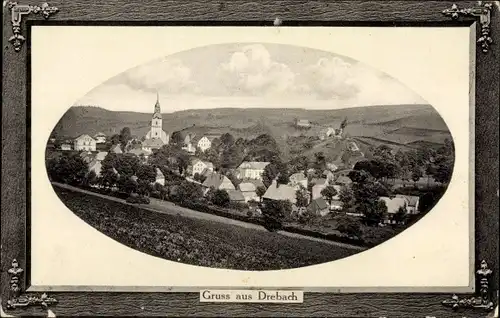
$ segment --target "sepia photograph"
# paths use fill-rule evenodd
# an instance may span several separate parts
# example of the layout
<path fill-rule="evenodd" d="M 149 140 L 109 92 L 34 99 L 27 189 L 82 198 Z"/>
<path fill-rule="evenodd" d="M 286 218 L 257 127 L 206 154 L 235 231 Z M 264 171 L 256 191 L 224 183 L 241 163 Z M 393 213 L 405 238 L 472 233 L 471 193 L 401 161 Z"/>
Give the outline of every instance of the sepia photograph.
<path fill-rule="evenodd" d="M 260 271 L 296 268 L 334 261 L 367 250 L 394 237 L 430 213 L 446 191 L 453 173 L 455 157 L 453 138 L 444 120 L 435 108 L 410 88 L 383 72 L 350 57 L 302 46 L 271 43 L 230 43 L 202 46 L 170 55 L 127 69 L 99 85 L 73 103 L 54 127 L 46 145 L 45 162 L 51 185 L 62 203 L 83 221 L 117 242 L 144 253 L 180 263 L 215 268 Z"/>

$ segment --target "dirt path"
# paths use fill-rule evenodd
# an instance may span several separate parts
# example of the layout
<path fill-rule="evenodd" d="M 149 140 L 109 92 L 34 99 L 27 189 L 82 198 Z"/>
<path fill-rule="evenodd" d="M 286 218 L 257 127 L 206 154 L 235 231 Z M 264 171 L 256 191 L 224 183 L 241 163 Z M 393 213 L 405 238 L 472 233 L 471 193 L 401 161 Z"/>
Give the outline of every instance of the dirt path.
<path fill-rule="evenodd" d="M 150 198 L 150 205 L 140 205 L 141 208 L 149 211 L 166 214 L 174 215 L 178 215 L 191 218 L 207 220 L 227 224 L 233 225 L 255 230 L 267 232 L 265 228 L 259 225 L 236 220 L 193 210 L 179 206 L 174 203 L 169 201 L 165 201 L 153 198 Z M 289 232 L 283 231 L 278 231 L 278 233 L 284 236 L 306 239 L 311 241 L 315 241 L 327 244 L 361 251 L 366 250 L 366 248 L 343 243 L 326 240 Z M 136 204 L 127 203 L 125 200 L 110 196 L 101 194 L 64 184 L 53 182 L 52 185 L 69 190 L 82 193 L 133 206 L 139 206 Z"/>

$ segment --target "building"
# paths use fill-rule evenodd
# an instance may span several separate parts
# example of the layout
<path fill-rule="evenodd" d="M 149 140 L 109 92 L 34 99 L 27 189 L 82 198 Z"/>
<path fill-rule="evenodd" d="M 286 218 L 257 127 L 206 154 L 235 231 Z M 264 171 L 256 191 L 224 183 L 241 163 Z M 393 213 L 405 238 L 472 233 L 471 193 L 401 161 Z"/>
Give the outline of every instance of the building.
<path fill-rule="evenodd" d="M 220 137 L 219 135 L 205 135 L 198 140 L 197 144 L 196 144 L 199 149 L 204 152 L 212 147 L 212 144 L 213 140 Z"/>
<path fill-rule="evenodd" d="M 324 140 L 330 137 L 335 134 L 335 129 L 330 127 L 326 128 L 325 128 L 320 131 L 319 136 L 320 140 Z"/>
<path fill-rule="evenodd" d="M 304 172 L 298 172 L 293 174 L 289 177 L 290 182 L 287 184 L 293 187 L 296 187 L 300 185 L 307 189 L 308 185 L 308 179 Z"/>
<path fill-rule="evenodd" d="M 309 121 L 310 120 L 303 119 L 301 119 L 297 121 L 296 126 L 300 128 L 310 128 L 311 126 L 311 125 Z"/>
<path fill-rule="evenodd" d="M 384 217 L 384 223 L 393 224 L 397 223 L 394 219 L 394 215 L 398 212 L 400 208 L 405 208 L 406 210 L 406 199 L 401 197 L 380 197 L 379 200 L 385 202 L 385 203 L 387 207 L 387 213 Z"/>
<path fill-rule="evenodd" d="M 133 154 L 139 157 L 144 157 L 142 158 L 147 159 L 151 153 L 151 151 L 146 150 L 142 148 L 134 148 L 130 150 L 129 149 L 128 153 Z"/>
<path fill-rule="evenodd" d="M 198 173 L 198 174 L 202 175 L 202 174 L 206 168 L 209 171 L 214 171 L 214 165 L 210 162 L 204 161 L 197 159 L 193 162 L 192 167 L 192 176 L 193 176 Z"/>
<path fill-rule="evenodd" d="M 196 150 L 196 148 L 191 142 L 185 145 L 181 148 L 191 154 L 195 154 Z"/>
<path fill-rule="evenodd" d="M 321 197 L 313 200 L 311 202 L 307 208 L 309 212 L 310 212 L 315 215 L 322 216 L 324 216 L 330 213 L 327 202 L 322 198 Z"/>
<path fill-rule="evenodd" d="M 205 189 L 205 193 L 212 187 L 217 190 L 235 190 L 235 188 L 232 182 L 225 176 L 215 172 L 213 172 L 208 174 L 206 179 L 203 183 L 202 185 Z"/>
<path fill-rule="evenodd" d="M 156 168 L 156 176 L 155 183 L 158 183 L 162 185 L 163 187 L 165 184 L 165 177 L 161 170 L 158 168 Z"/>
<path fill-rule="evenodd" d="M 95 139 L 97 144 L 105 143 L 106 141 L 107 136 L 104 133 L 100 132 L 95 135 L 94 134 L 94 139 Z"/>
<path fill-rule="evenodd" d="M 102 165 L 101 161 L 97 160 L 94 160 L 88 164 L 88 168 L 89 172 L 93 170 L 97 177 L 100 177 L 101 175 Z"/>
<path fill-rule="evenodd" d="M 332 198 L 334 200 L 338 200 L 340 199 L 339 195 L 341 190 L 341 186 L 336 184 L 332 184 L 326 179 L 321 178 L 319 179 L 314 179 L 310 182 L 314 182 L 315 184 L 312 188 L 312 200 L 323 197 L 324 196 L 320 193 L 328 186 L 332 186 L 337 191 L 337 195 Z"/>
<path fill-rule="evenodd" d="M 247 202 L 252 200 L 256 201 L 258 201 L 261 199 L 257 196 L 256 192 L 256 188 L 257 188 L 254 183 L 246 181 L 247 182 L 244 181 L 240 183 L 238 187 L 244 197 L 246 203 Z"/>
<path fill-rule="evenodd" d="M 88 164 L 94 160 L 94 154 L 91 152 L 82 152 L 81 154 L 80 152 L 80 157 L 83 161 L 84 163 Z"/>
<path fill-rule="evenodd" d="M 340 167 L 336 164 L 332 162 L 328 162 L 330 163 L 326 163 L 326 165 L 327 169 L 333 172 L 337 171 L 339 168 Z"/>
<path fill-rule="evenodd" d="M 62 148 L 60 149 L 64 151 L 68 151 L 72 150 L 72 148 L 71 144 L 67 143 L 63 143 L 64 144 L 61 144 L 60 148 Z"/>
<path fill-rule="evenodd" d="M 351 142 L 348 143 L 348 149 L 352 152 L 356 152 L 360 150 L 360 149 L 356 143 L 351 141 Z"/>
<path fill-rule="evenodd" d="M 263 197 L 263 199 L 272 200 L 277 200 L 275 201 L 281 200 L 286 201 L 284 200 L 288 200 L 293 204 L 297 203 L 296 202 L 296 189 L 293 187 L 286 185 L 279 184 L 274 180 L 267 190 Z"/>
<path fill-rule="evenodd" d="M 149 131 L 145 137 L 145 142 L 150 141 L 146 147 L 153 149 L 159 149 L 164 145 L 169 143 L 169 136 L 162 128 L 162 118 L 160 105 L 159 100 L 159 96 L 157 93 L 157 100 L 154 109 L 154 111 L 151 122 L 151 127 Z"/>
<path fill-rule="evenodd" d="M 262 179 L 262 175 L 266 166 L 270 164 L 269 162 L 244 162 L 240 164 L 240 165 L 237 169 L 237 174 L 236 174 L 239 179 L 257 179 L 261 180 Z"/>
<path fill-rule="evenodd" d="M 343 209 L 343 202 L 339 200 L 334 200 L 336 199 L 332 200 L 330 206 L 330 210 L 339 211 Z"/>
<path fill-rule="evenodd" d="M 101 161 L 104 160 L 108 153 L 109 152 L 98 152 L 95 157 L 95 160 Z"/>
<path fill-rule="evenodd" d="M 94 139 L 90 136 L 86 134 L 82 134 L 74 140 L 74 147 L 73 145 L 74 150 L 81 151 L 96 151 L 96 140 Z"/>
<path fill-rule="evenodd" d="M 121 148 L 120 144 L 116 144 L 111 147 L 110 152 L 117 154 L 122 154 L 123 152 Z"/>
<path fill-rule="evenodd" d="M 151 139 L 146 139 L 142 144 L 142 149 L 150 154 L 152 153 L 153 149 L 159 149 L 163 147 L 164 143 L 161 139 L 155 138 Z"/>
<path fill-rule="evenodd" d="M 404 198 L 406 201 L 406 208 L 408 213 L 411 214 L 417 214 L 420 212 L 419 209 L 419 197 L 417 196 L 399 195 L 399 194 L 395 196 L 398 198 Z"/>
<path fill-rule="evenodd" d="M 336 184 L 343 185 L 348 185 L 352 184 L 352 180 L 348 177 L 346 176 L 340 175 L 335 181 Z"/>
<path fill-rule="evenodd" d="M 245 198 L 242 192 L 238 190 L 226 190 L 229 196 L 231 202 L 238 203 L 246 203 Z"/>

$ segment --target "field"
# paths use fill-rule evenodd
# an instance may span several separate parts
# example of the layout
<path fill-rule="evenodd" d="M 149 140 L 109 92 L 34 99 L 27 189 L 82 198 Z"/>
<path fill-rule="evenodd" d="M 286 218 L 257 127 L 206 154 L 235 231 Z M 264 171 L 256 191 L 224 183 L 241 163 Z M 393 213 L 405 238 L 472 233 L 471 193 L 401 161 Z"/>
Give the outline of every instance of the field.
<path fill-rule="evenodd" d="M 63 203 L 84 221 L 115 240 L 130 247 L 154 256 L 183 263 L 209 267 L 245 270 L 274 270 L 300 267 L 322 263 L 346 257 L 358 251 L 309 240 L 289 237 L 278 234 L 211 221 L 158 213 L 92 196 L 55 187 L 54 189 Z"/>

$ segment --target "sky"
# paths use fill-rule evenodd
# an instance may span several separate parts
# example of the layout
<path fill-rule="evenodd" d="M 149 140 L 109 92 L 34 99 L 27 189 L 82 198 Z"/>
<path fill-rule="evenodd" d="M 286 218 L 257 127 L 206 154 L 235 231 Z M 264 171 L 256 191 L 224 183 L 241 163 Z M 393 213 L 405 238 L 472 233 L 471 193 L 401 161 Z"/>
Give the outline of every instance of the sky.
<path fill-rule="evenodd" d="M 352 59 L 327 52 L 296 46 L 276 44 L 244 43 L 240 44 L 219 44 L 202 47 L 174 54 L 127 70 L 103 83 L 75 102 L 74 106 L 85 105 L 98 106 L 109 110 L 122 111 L 151 112 L 159 93 L 162 112 L 166 113 L 188 109 L 203 109 L 223 107 L 258 107 L 281 108 L 332 109 L 362 106 L 405 104 L 426 104 L 426 101 L 396 80 L 383 73 Z"/>

